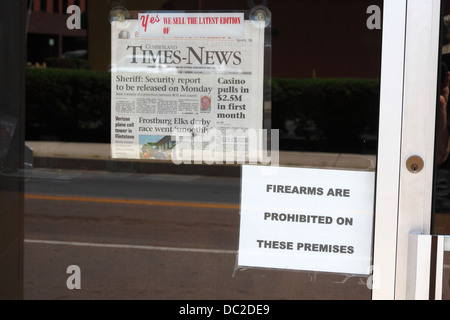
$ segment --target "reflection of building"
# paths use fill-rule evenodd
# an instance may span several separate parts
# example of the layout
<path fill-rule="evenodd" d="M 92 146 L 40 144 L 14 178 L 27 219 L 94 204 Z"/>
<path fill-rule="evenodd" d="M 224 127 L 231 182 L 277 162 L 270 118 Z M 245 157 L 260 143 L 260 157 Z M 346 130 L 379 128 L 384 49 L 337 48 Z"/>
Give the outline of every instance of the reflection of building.
<path fill-rule="evenodd" d="M 204 10 L 208 11 L 223 10 L 249 10 L 255 5 L 262 3 L 268 7 L 272 15 L 272 61 L 271 68 L 273 77 L 297 78 L 322 77 L 348 77 L 379 78 L 381 54 L 381 30 L 369 30 L 366 25 L 368 17 L 367 11 L 368 5 L 377 5 L 382 8 L 383 1 L 379 0 L 366 1 L 356 0 L 262 0 L 256 1 L 248 0 L 111 0 L 97 0 L 89 2 L 88 20 L 89 24 L 89 59 L 94 70 L 109 70 L 111 58 L 111 47 L 110 36 L 111 28 L 108 18 L 110 10 L 117 6 L 125 7 L 128 11 L 139 10 Z"/>
<path fill-rule="evenodd" d="M 87 40 L 87 32 L 85 23 L 86 19 L 87 0 L 32 0 L 27 2 L 29 7 L 28 13 L 27 54 L 27 61 L 32 63 L 39 62 L 43 62 L 45 58 L 52 57 L 60 57 L 67 52 L 82 50 L 77 57 L 86 58 Z M 81 10 L 81 17 L 82 26 L 80 30 L 74 29 L 71 30 L 67 28 L 66 23 L 67 19 L 70 15 L 66 13 L 67 7 L 71 5 L 77 5 Z"/>

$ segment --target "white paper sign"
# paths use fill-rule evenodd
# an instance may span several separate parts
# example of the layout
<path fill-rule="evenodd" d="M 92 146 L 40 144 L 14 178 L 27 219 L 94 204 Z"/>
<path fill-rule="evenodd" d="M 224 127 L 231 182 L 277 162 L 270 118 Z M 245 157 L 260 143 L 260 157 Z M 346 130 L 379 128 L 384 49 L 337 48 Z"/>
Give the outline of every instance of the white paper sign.
<path fill-rule="evenodd" d="M 235 148 L 234 142 L 239 133 L 249 130 L 261 131 L 263 122 L 264 54 L 264 24 L 248 20 L 242 23 L 243 38 L 206 38 L 182 37 L 170 38 L 156 37 L 152 39 L 143 38 L 138 30 L 139 20 L 127 20 L 126 24 L 112 23 L 111 29 L 111 158 L 154 160 L 170 160 L 175 164 L 196 162 L 223 163 L 228 159 L 227 149 L 231 155 L 252 155 L 244 140 L 242 149 Z M 186 14 L 184 22 L 191 16 Z"/>
<path fill-rule="evenodd" d="M 239 266 L 274 268 L 354 274 L 370 274 L 375 174 L 371 172 L 337 170 L 243 166 L 242 173 L 241 217 L 238 263 Z"/>
<path fill-rule="evenodd" d="M 244 35 L 244 17 L 243 13 L 162 13 L 154 12 L 152 13 L 140 13 L 138 17 L 139 22 L 138 27 L 139 38 L 170 37 L 223 37 L 242 38 Z"/>

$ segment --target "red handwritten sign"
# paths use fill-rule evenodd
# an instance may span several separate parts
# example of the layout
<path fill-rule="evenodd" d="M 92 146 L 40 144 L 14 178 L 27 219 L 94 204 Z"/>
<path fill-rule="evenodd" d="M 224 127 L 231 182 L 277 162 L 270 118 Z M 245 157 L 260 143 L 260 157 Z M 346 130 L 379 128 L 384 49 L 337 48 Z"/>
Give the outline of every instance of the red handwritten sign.
<path fill-rule="evenodd" d="M 142 26 L 143 27 L 145 32 L 147 32 L 148 23 L 150 22 L 150 24 L 158 23 L 160 20 L 158 16 L 159 15 L 153 16 L 152 17 L 148 14 L 144 15 L 141 15 L 140 18 Z"/>
<path fill-rule="evenodd" d="M 238 38 L 243 37 L 244 21 L 244 17 L 243 13 L 176 13 L 149 12 L 139 14 L 139 20 L 138 29 L 139 37 L 143 38 L 160 37 L 229 37 Z"/>

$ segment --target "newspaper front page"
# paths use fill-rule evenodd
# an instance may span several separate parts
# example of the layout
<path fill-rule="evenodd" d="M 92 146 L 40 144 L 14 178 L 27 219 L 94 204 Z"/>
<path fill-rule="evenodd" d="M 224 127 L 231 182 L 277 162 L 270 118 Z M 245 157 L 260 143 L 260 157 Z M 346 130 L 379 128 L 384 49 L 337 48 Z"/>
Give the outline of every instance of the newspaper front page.
<path fill-rule="evenodd" d="M 226 159 L 236 159 L 241 156 L 249 157 L 248 132 L 261 132 L 263 120 L 263 101 L 264 25 L 250 21 L 242 21 L 242 37 L 190 37 L 186 36 L 174 37 L 139 37 L 140 25 L 138 20 L 130 20 L 123 24 L 112 23 L 112 53 L 111 146 L 112 158 L 137 159 L 152 159 L 171 160 L 175 163 L 227 163 Z"/>

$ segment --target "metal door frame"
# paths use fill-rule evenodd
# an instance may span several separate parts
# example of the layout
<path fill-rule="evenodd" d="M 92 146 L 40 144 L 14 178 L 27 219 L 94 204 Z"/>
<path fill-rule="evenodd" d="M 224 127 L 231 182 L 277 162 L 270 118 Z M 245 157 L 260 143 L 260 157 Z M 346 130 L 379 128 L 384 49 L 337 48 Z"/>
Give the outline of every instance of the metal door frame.
<path fill-rule="evenodd" d="M 414 284 L 409 277 L 417 261 L 408 256 L 410 234 L 431 235 L 432 188 L 434 169 L 435 129 L 437 94 L 437 72 L 438 68 L 441 4 L 441 0 L 385 0 L 384 4 L 380 106 L 379 146 L 377 161 L 377 176 L 374 233 L 373 287 L 372 299 L 410 299 L 414 290 Z M 407 166 L 407 160 L 412 156 L 418 156 L 423 159 L 424 165 L 420 172 L 412 173 Z"/>

